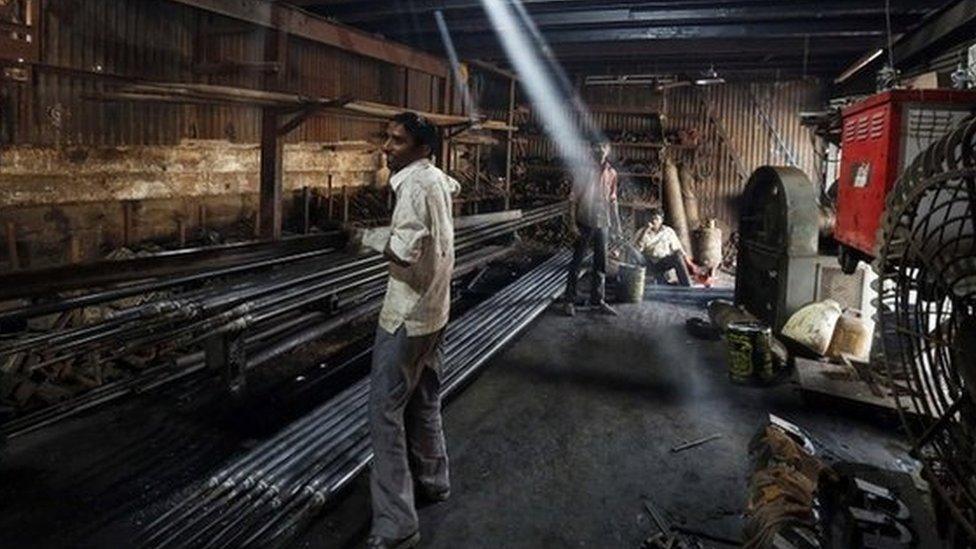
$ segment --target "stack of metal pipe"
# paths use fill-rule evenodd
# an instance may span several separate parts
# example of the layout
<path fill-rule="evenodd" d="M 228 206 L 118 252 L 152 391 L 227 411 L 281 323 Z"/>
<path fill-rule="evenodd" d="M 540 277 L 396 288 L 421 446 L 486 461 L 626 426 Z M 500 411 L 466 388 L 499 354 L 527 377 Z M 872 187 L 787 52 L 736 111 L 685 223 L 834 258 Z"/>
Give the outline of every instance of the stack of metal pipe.
<path fill-rule="evenodd" d="M 227 332 L 246 332 L 248 367 L 256 366 L 349 322 L 375 312 L 385 287 L 386 261 L 380 256 L 351 257 L 335 250 L 316 252 L 303 251 L 292 261 L 276 258 L 277 269 L 255 268 L 232 278 L 118 311 L 99 323 L 39 334 L 26 334 L 0 342 L 0 357 L 34 355 L 28 367 L 31 372 L 60 364 L 83 361 L 106 363 L 144 353 L 156 358 L 138 377 L 107 384 L 64 403 L 15 420 L 0 428 L 8 436 L 23 433 L 137 390 L 144 390 L 197 372 L 203 368 L 203 353 L 190 351 L 208 337 Z M 498 257 L 498 250 L 486 247 L 490 242 L 517 230 L 562 215 L 566 205 L 558 203 L 526 212 L 519 218 L 459 229 L 456 238 L 458 275 Z M 84 295 L 86 304 L 117 298 L 128 290 L 118 288 Z M 36 307 L 45 314 L 51 314 L 51 303 Z M 29 307 L 17 313 L 25 317 L 34 316 Z M 153 287 L 170 287 L 169 280 L 163 279 Z M 80 297 L 65 300 L 73 307 Z"/>
<path fill-rule="evenodd" d="M 205 485 L 148 525 L 144 532 L 143 545 L 149 547 L 243 547 L 269 544 L 292 535 L 338 494 L 372 460 L 367 414 L 369 379 L 363 379 L 213 475 Z M 442 392 L 446 398 L 452 395 L 488 360 L 522 331 L 563 292 L 570 255 L 562 251 L 449 324 L 445 336 Z"/>

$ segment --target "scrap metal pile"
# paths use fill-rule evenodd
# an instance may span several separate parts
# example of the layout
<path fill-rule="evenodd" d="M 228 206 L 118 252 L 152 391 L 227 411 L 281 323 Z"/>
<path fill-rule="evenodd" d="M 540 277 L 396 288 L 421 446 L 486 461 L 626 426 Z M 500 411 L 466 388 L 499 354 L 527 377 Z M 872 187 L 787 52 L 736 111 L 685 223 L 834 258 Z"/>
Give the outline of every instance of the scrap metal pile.
<path fill-rule="evenodd" d="M 108 289 L 74 291 L 54 301 L 30 303 L 0 312 L 0 321 L 8 323 L 28 321 L 19 332 L 4 335 L 0 343 L 3 395 L 12 403 L 21 402 L 23 411 L 42 403 L 47 405 L 0 426 L 5 437 L 25 433 L 108 401 L 207 370 L 206 346 L 222 338 L 235 337 L 243 350 L 244 370 L 257 366 L 379 309 L 385 285 L 386 261 L 378 255 L 352 257 L 332 247 L 321 246 L 326 237 L 318 237 L 319 247 L 277 245 L 275 254 L 266 250 L 215 259 L 212 267 L 188 273 L 145 268 L 155 263 L 144 259 L 141 273 L 152 273 L 149 277 L 125 276 L 126 262 L 90 278 L 104 281 Z M 457 229 L 458 277 L 506 253 L 510 250 L 490 244 L 516 231 L 562 216 L 566 204 L 556 203 L 494 222 Z M 61 319 L 98 306 L 104 313 L 71 327 L 55 325 L 39 333 L 28 328 L 40 318 Z M 40 387 L 61 387 L 54 402 L 36 399 Z M 23 292 L 41 292 L 47 288 L 42 280 Z M 88 384 L 76 384 L 78 377 L 90 380 Z"/>
<path fill-rule="evenodd" d="M 368 464 L 372 456 L 368 435 L 367 409 L 369 380 L 363 379 L 254 449 L 238 457 L 229 465 L 212 475 L 207 483 L 150 524 L 144 532 L 143 546 L 151 547 L 250 547 L 282 543 L 327 504 Z M 450 396 L 488 360 L 549 306 L 564 288 L 569 252 L 560 252 L 448 325 L 445 336 L 442 394 Z"/>

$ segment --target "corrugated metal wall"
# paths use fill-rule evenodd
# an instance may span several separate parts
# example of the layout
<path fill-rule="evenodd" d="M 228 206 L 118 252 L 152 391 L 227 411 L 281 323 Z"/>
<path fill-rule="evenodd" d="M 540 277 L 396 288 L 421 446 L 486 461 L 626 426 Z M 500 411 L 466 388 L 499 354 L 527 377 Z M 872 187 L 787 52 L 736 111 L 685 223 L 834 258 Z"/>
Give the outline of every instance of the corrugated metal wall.
<path fill-rule="evenodd" d="M 84 98 L 115 83 L 133 78 L 174 82 L 198 82 L 260 88 L 264 75 L 254 68 L 234 71 L 215 69 L 216 63 L 264 61 L 264 31 L 252 25 L 165 1 L 125 0 L 46 0 L 42 7 L 41 60 L 27 84 L 4 83 L 8 97 L 5 117 L 13 115 L 11 139 L 14 144 L 62 145 L 173 144 L 184 138 L 228 139 L 235 142 L 257 142 L 259 134 L 259 111 L 253 108 L 163 105 L 139 103 L 105 103 Z M 442 110 L 442 79 L 294 37 L 288 44 L 286 90 L 332 97 L 347 94 L 362 99 L 426 110 Z M 331 141 L 369 138 L 383 127 L 377 121 L 321 114 L 290 135 L 289 140 Z"/>
<path fill-rule="evenodd" d="M 739 197 L 749 176 L 757 168 L 764 165 L 796 165 L 808 174 L 814 182 L 819 181 L 822 168 L 822 145 L 811 131 L 801 126 L 799 112 L 808 108 L 815 110 L 821 107 L 824 97 L 822 83 L 815 81 L 791 81 L 785 82 L 752 83 L 736 82 L 710 87 L 690 86 L 659 92 L 648 86 L 582 86 L 582 98 L 595 109 L 602 107 L 661 112 L 665 117 L 665 129 L 670 133 L 680 130 L 693 130 L 699 133 L 700 146 L 690 149 L 669 148 L 667 154 L 677 161 L 693 166 L 698 177 L 696 189 L 703 217 L 715 218 L 726 228 L 737 227 Z M 608 128 L 632 128 L 635 132 L 646 128 L 647 116 L 640 114 L 615 114 L 594 112 L 594 117 L 600 126 Z"/>
<path fill-rule="evenodd" d="M 811 131 L 800 124 L 799 112 L 808 108 L 817 109 L 823 101 L 821 83 L 810 81 L 765 83 L 732 83 L 707 88 L 689 87 L 672 90 L 666 94 L 664 107 L 670 129 L 695 129 L 702 135 L 698 149 L 680 152 L 677 159 L 693 163 L 699 177 L 697 190 L 703 216 L 716 218 L 727 227 L 736 227 L 738 218 L 738 199 L 750 174 L 762 165 L 795 165 L 808 174 L 814 183 L 820 180 L 823 167 L 822 143 Z"/>

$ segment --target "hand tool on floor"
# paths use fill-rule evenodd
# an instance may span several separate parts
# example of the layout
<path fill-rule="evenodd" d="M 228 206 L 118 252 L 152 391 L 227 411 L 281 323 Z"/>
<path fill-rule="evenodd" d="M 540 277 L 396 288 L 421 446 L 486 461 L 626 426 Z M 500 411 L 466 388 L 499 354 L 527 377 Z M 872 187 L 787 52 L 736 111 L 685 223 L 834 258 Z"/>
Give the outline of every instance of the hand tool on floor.
<path fill-rule="evenodd" d="M 679 525 L 673 527 L 674 531 L 696 538 L 700 538 L 715 543 L 736 547 L 741 547 L 743 544 L 742 540 L 738 540 L 702 531 L 697 529 Z"/>
<path fill-rule="evenodd" d="M 648 538 L 642 545 L 642 549 L 672 549 L 676 547 L 684 547 L 684 545 L 675 534 L 670 524 L 662 514 L 653 506 L 649 500 L 644 500 L 644 507 L 651 517 L 660 532 Z"/>
<path fill-rule="evenodd" d="M 671 452 L 676 453 L 699 446 L 718 439 L 722 438 L 723 434 L 716 434 L 698 439 L 682 444 L 672 447 Z"/>

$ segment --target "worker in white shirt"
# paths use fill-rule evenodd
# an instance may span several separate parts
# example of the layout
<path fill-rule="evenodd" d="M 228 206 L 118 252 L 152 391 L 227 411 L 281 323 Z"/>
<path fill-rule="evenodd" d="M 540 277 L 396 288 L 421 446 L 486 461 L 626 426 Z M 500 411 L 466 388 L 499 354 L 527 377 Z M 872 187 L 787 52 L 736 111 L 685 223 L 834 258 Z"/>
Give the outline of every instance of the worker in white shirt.
<path fill-rule="evenodd" d="M 384 254 L 389 261 L 389 281 L 373 346 L 369 411 L 372 447 L 374 454 L 370 482 L 373 516 L 367 547 L 373 549 L 415 547 L 420 541 L 415 500 L 446 501 L 450 492 L 448 464 L 441 414 L 441 338 L 449 317 L 451 276 L 454 266 L 454 233 L 452 215 L 452 196 L 461 186 L 429 161 L 440 146 L 439 130 L 425 118 L 412 112 L 394 116 L 387 128 L 384 150 L 393 173 L 389 183 L 397 199 L 389 229 L 354 230 L 349 242 L 352 248 L 370 248 Z"/>
<path fill-rule="evenodd" d="M 685 251 L 675 231 L 664 223 L 663 213 L 657 208 L 650 211 L 650 221 L 639 237 L 637 247 L 643 256 L 648 272 L 660 283 L 667 283 L 666 276 L 669 270 L 674 269 L 681 286 L 692 286 Z"/>

